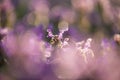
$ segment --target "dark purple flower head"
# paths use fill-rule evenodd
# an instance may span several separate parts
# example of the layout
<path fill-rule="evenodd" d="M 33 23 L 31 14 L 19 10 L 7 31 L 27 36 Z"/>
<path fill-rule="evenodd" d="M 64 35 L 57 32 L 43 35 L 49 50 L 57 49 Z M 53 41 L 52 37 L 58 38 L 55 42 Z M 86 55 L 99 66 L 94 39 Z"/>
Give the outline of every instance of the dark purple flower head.
<path fill-rule="evenodd" d="M 32 29 L 33 32 L 37 35 L 39 39 L 43 39 L 45 35 L 45 33 L 44 26 L 42 25 L 38 25 L 40 26 L 37 26 L 33 28 Z"/>

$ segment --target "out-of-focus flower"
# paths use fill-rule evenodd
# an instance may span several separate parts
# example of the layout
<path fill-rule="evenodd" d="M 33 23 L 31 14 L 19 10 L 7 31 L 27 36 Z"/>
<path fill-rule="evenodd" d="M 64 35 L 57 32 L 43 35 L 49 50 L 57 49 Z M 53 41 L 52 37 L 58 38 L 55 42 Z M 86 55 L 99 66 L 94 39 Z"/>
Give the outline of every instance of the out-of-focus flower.
<path fill-rule="evenodd" d="M 43 24 L 45 28 L 46 26 L 47 28 L 49 21 L 49 9 L 47 1 L 39 0 L 31 0 L 29 6 L 31 12 L 27 15 L 27 20 L 28 24 L 32 25 L 37 26 L 41 24 Z"/>
<path fill-rule="evenodd" d="M 0 4 L 1 4 L 0 7 L 1 7 L 0 10 L 0 16 L 1 14 L 0 19 L 0 26 L 2 27 L 6 27 L 10 28 L 13 27 L 16 21 L 14 20 L 16 20 L 16 16 L 14 10 L 14 8 L 11 2 L 11 0 L 5 0 L 1 3 Z"/>
<path fill-rule="evenodd" d="M 75 56 L 75 51 L 73 50 L 76 50 L 72 47 L 66 47 L 63 51 L 59 51 L 58 49 L 57 56 L 56 55 L 57 59 L 56 60 L 54 64 L 53 62 L 53 65 L 54 71 L 56 75 L 58 78 L 59 79 L 77 79 L 82 71 L 83 69 L 83 65 L 81 65 L 81 69 L 79 69 L 79 64 L 75 64 L 78 63 L 77 58 L 78 60 L 78 56 L 76 54 Z"/>
<path fill-rule="evenodd" d="M 101 6 L 103 11 L 102 12 L 102 18 L 103 18 L 105 22 L 113 21 L 114 17 L 114 12 L 112 12 L 112 7 L 110 1 L 110 0 L 103 1 L 105 0 L 103 0 L 99 0 Z"/>
<path fill-rule="evenodd" d="M 39 75 L 41 74 L 41 70 L 43 65 L 42 60 L 43 62 L 42 58 L 43 60 L 42 56 L 43 58 L 41 51 L 42 53 L 41 49 L 39 49 L 41 45 L 42 47 L 41 43 L 39 46 L 39 42 L 42 41 L 38 38 L 40 37 L 32 31 L 30 30 L 27 31 L 21 34 L 14 34 L 14 32 L 7 34 L 2 41 L 2 43 L 6 52 L 6 54 L 9 60 L 8 63 L 9 63 L 8 67 L 9 65 L 9 70 L 12 76 L 17 77 L 17 78 L 21 76 L 22 77 L 26 77 L 23 75 L 27 75 L 29 78 L 31 74 L 32 76 L 33 74 L 33 78 L 35 75 L 38 79 L 38 73 Z M 20 70 L 17 69 L 20 68 Z M 22 65 L 20 66 L 17 65 Z"/>
<path fill-rule="evenodd" d="M 115 34 L 114 36 L 114 40 L 119 44 L 120 44 L 120 34 Z"/>
<path fill-rule="evenodd" d="M 76 23 L 75 22 L 76 18 L 76 14 L 74 10 L 70 9 L 66 9 L 62 12 L 61 19 L 61 20 L 66 21 L 70 24 Z"/>
<path fill-rule="evenodd" d="M 63 20 L 64 21 L 60 21 L 58 25 L 59 30 L 61 33 L 65 33 L 63 32 L 68 31 L 69 27 L 69 23 L 68 22 Z"/>
<path fill-rule="evenodd" d="M 92 1 L 86 0 L 71 0 L 73 6 L 76 10 L 81 11 L 84 13 L 85 12 L 90 12 L 94 9 L 95 1 L 97 0 L 90 0 Z"/>

